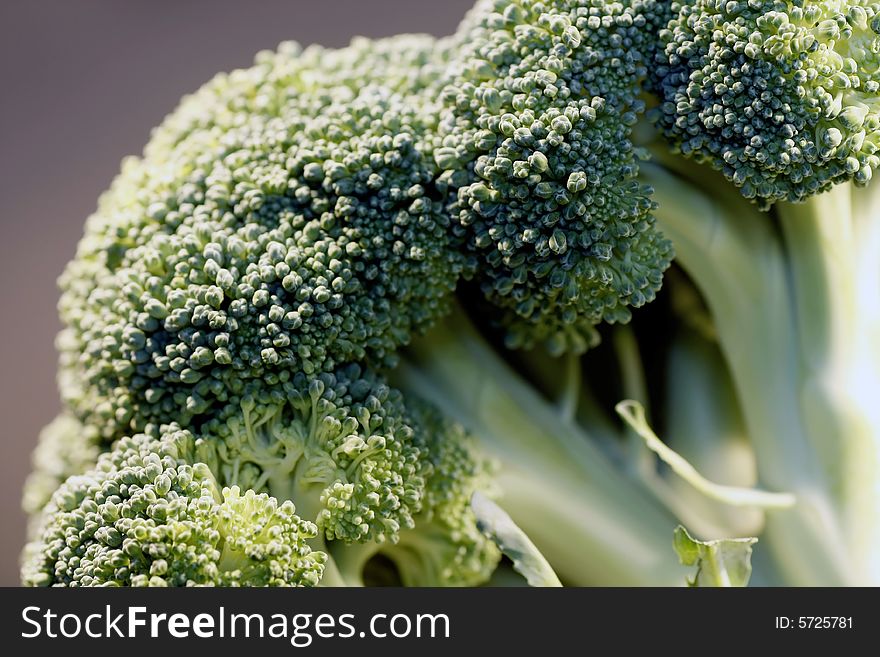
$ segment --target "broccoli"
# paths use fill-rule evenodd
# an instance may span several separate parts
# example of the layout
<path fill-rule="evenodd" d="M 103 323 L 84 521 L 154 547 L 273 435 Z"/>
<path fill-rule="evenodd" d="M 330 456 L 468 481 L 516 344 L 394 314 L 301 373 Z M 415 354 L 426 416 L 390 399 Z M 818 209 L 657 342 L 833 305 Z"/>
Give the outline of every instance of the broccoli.
<path fill-rule="evenodd" d="M 235 486 L 220 489 L 206 463 L 190 463 L 178 457 L 175 443 L 192 438 L 172 429 L 161 441 L 142 434 L 120 442 L 112 452 L 102 455 L 93 471 L 71 477 L 58 488 L 46 510 L 37 540 L 27 548 L 23 570 L 23 583 L 36 586 L 182 586 L 205 585 L 242 586 L 315 586 L 322 577 L 325 554 L 312 551 L 307 541 L 318 532 L 314 524 L 297 517 L 292 501 L 279 502 L 274 498 Z"/>
<path fill-rule="evenodd" d="M 469 248 L 479 260 L 476 277 L 487 298 L 499 307 L 510 348 L 525 348 L 544 343 L 554 353 L 581 352 L 596 342 L 595 323 L 628 321 L 630 310 L 653 299 L 672 256 L 672 245 L 655 228 L 648 188 L 637 181 L 639 155 L 631 140 L 632 126 L 645 106 L 638 93 L 645 71 L 652 0 L 584 3 L 573 0 L 548 3 L 493 2 L 480 4 L 469 16 L 462 45 L 451 61 L 451 74 L 441 96 L 444 106 L 433 156 L 453 190 L 450 213 L 462 227 Z"/>
<path fill-rule="evenodd" d="M 655 86 L 662 91 L 653 118 L 673 149 L 691 161 L 658 154 L 658 164 L 642 168 L 654 188 L 659 224 L 675 243 L 678 259 L 707 300 L 741 402 L 748 435 L 755 448 L 759 475 L 768 487 L 795 492 L 799 501 L 793 510 L 768 516 L 767 540 L 787 581 L 803 584 L 846 584 L 876 582 L 880 572 L 877 551 L 877 472 L 880 420 L 876 403 L 880 358 L 875 337 L 880 334 L 880 236 L 875 187 L 869 183 L 877 163 L 880 22 L 877 4 L 858 0 L 717 2 L 672 2 L 673 18 L 661 33 Z M 714 173 L 715 168 L 753 205 L 740 201 Z"/>
<path fill-rule="evenodd" d="M 434 191 L 434 164 L 422 135 L 435 112 L 384 86 L 311 88 L 310 78 L 301 79 L 302 93 L 284 67 L 258 65 L 251 72 L 219 78 L 187 102 L 159 130 L 143 158 L 128 160 L 87 227 L 76 256 L 62 278 L 61 315 L 66 327 L 59 340 L 65 402 L 109 440 L 173 418 L 185 423 L 201 421 L 255 381 L 269 388 L 286 383 L 292 372 L 316 374 L 350 362 L 392 364 L 397 349 L 444 312 L 465 260 L 451 245 L 448 219 Z"/>
<path fill-rule="evenodd" d="M 259 54 L 252 68 L 219 75 L 182 103 L 155 132 L 141 157 L 129 159 L 89 220 L 75 257 L 62 276 L 59 384 L 66 411 L 42 436 L 24 503 L 35 528 L 22 560 L 27 584 L 419 586 L 473 586 L 498 581 L 502 550 L 530 583 L 546 585 L 823 584 L 878 583 L 880 411 L 880 224 L 873 183 L 880 131 L 880 5 L 859 0 L 478 0 L 454 35 L 359 39 L 338 50 L 287 44 Z"/>

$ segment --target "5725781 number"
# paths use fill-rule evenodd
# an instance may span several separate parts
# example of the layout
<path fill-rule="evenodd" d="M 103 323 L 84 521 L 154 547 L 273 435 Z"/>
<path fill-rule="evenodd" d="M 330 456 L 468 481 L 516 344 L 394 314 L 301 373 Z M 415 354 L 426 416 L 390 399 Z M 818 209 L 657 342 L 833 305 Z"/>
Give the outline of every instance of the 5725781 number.
<path fill-rule="evenodd" d="M 795 617 L 781 616 L 775 617 L 775 625 L 776 629 L 853 629 L 853 617 L 826 616 L 799 616 Z"/>

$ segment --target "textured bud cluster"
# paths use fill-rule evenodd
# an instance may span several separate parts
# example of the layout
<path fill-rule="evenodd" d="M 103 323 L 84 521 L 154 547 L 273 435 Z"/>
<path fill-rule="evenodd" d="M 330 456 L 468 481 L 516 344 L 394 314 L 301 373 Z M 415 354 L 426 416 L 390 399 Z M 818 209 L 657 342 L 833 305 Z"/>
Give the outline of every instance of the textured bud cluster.
<path fill-rule="evenodd" d="M 413 515 L 420 509 L 430 465 L 424 436 L 416 434 L 407 418 L 402 395 L 373 374 L 362 374 L 358 366 L 350 366 L 334 374 L 324 373 L 312 378 L 298 373 L 292 380 L 268 392 L 246 397 L 237 406 L 226 409 L 216 418 L 206 423 L 200 435 L 208 445 L 217 445 L 217 469 L 223 482 L 235 482 L 256 490 L 266 490 L 280 499 L 294 499 L 301 513 L 315 522 L 326 539 L 353 542 L 396 540 L 399 530 L 413 526 Z"/>
<path fill-rule="evenodd" d="M 859 185 L 867 184 L 880 162 L 880 102 L 880 4 L 866 0 L 697 0 L 672 3 L 674 18 L 660 35 L 665 49 L 660 51 L 656 77 L 662 101 L 656 116 L 661 129 L 683 154 L 711 163 L 742 190 L 743 195 L 765 206 L 780 200 L 799 201 L 849 179 Z"/>
<path fill-rule="evenodd" d="M 205 585 L 242 586 L 315 586 L 321 578 L 325 554 L 312 551 L 306 541 L 317 533 L 314 524 L 298 518 L 293 505 L 250 490 L 242 494 L 238 487 L 219 489 L 207 465 L 184 463 L 161 449 L 162 443 L 141 435 L 101 458 L 96 468 L 85 475 L 70 477 L 55 493 L 47 509 L 38 539 L 27 551 L 22 575 L 25 585 L 99 586 L 182 586 Z M 146 454 L 137 446 L 150 445 Z"/>
<path fill-rule="evenodd" d="M 62 278 L 61 316 L 67 327 L 58 342 L 62 351 L 62 391 L 68 404 L 109 438 L 173 418 L 186 424 L 208 415 L 255 381 L 269 387 L 283 384 L 294 373 L 316 374 L 353 361 L 389 365 L 397 349 L 443 313 L 463 267 L 463 257 L 451 244 L 451 230 L 434 185 L 434 161 L 424 150 L 424 134 L 437 112 L 384 86 L 312 88 L 309 76 L 294 80 L 263 63 L 250 72 L 220 77 L 170 117 L 142 158 L 129 160 L 89 223 L 77 255 Z M 254 100 L 229 98 L 247 88 L 240 76 L 253 85 Z M 310 68 L 301 62 L 297 70 L 303 77 Z"/>
<path fill-rule="evenodd" d="M 649 190 L 636 181 L 639 157 L 631 141 L 631 129 L 645 105 L 639 96 L 651 39 L 651 2 L 560 1 L 547 3 L 498 0 L 483 3 L 466 19 L 458 73 L 443 91 L 444 111 L 434 156 L 446 182 L 457 192 L 451 211 L 466 233 L 469 247 L 479 255 L 478 279 L 487 298 L 504 310 L 510 347 L 528 347 L 542 342 L 554 352 L 581 351 L 595 341 L 595 323 L 628 321 L 630 310 L 653 299 L 672 256 L 671 244 L 655 229 Z"/>

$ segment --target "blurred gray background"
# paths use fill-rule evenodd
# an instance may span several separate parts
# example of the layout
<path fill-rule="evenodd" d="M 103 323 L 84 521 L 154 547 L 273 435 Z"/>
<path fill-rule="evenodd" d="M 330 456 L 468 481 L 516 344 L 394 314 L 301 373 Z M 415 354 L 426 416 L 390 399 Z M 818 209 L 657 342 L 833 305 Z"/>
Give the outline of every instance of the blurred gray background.
<path fill-rule="evenodd" d="M 38 431 L 59 411 L 53 341 L 59 327 L 55 307 L 58 295 L 55 282 L 81 234 L 83 221 L 94 209 L 98 195 L 107 187 L 123 156 L 140 152 L 152 127 L 161 121 L 184 93 L 194 90 L 217 72 L 249 65 L 254 53 L 289 39 L 332 46 L 345 45 L 353 35 L 384 36 L 402 32 L 450 33 L 473 0 L 167 0 L 0 0 L 0 293 L 0 414 L 3 452 L 0 461 L 0 503 L 3 530 L 0 534 L 0 585 L 18 585 L 18 556 L 24 540 L 25 520 L 19 508 L 20 493 Z"/>

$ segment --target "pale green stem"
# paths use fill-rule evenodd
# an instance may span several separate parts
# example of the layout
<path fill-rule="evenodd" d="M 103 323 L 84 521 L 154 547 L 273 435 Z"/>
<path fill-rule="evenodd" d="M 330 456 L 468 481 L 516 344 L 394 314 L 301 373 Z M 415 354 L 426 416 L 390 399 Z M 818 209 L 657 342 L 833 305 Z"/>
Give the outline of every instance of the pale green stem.
<path fill-rule="evenodd" d="M 620 369 L 624 398 L 638 400 L 645 408 L 650 405 L 642 360 L 635 334 L 630 326 L 624 325 L 616 327 L 612 335 L 612 342 Z M 644 480 L 656 479 L 656 467 L 655 460 L 645 443 L 631 428 L 627 427 L 625 434 L 625 448 L 630 467 Z M 661 493 L 655 489 L 655 495 Z M 663 497 L 667 496 L 664 491 Z"/>
<path fill-rule="evenodd" d="M 669 547 L 670 533 L 677 522 L 642 486 L 615 467 L 598 447 L 575 426 L 562 420 L 554 405 L 546 401 L 496 356 L 459 312 L 410 348 L 408 356 L 394 374 L 395 384 L 428 399 L 474 432 L 483 450 L 502 465 L 498 477 L 502 492 L 499 503 L 540 549 L 563 580 L 576 585 L 675 585 L 681 581 L 681 571 Z"/>
<path fill-rule="evenodd" d="M 799 341 L 799 400 L 811 445 L 821 457 L 857 570 L 865 574 L 860 583 L 880 583 L 880 401 L 880 188 L 860 189 L 846 183 L 800 204 L 779 203 L 776 207 L 784 232 L 796 306 Z"/>
<path fill-rule="evenodd" d="M 578 404 L 582 386 L 581 363 L 579 354 L 567 354 L 563 359 L 564 369 L 563 377 L 564 382 L 557 401 L 557 404 L 561 418 L 568 422 L 573 422 L 576 416 L 578 408 Z"/>
<path fill-rule="evenodd" d="M 702 191 L 718 184 L 712 179 L 702 186 L 690 183 L 649 162 L 642 167 L 642 180 L 654 187 L 659 226 L 673 242 L 679 262 L 701 290 L 717 325 L 720 346 L 730 367 L 750 437 L 756 452 L 761 483 L 769 489 L 792 492 L 798 498 L 794 509 L 767 512 L 767 540 L 788 583 L 799 585 L 839 585 L 859 582 L 849 562 L 848 549 L 831 503 L 830 490 L 817 454 L 813 451 L 802 419 L 797 380 L 799 370 L 796 320 L 785 257 L 771 219 L 743 200 L 739 205 L 726 198 L 722 206 Z"/>
<path fill-rule="evenodd" d="M 701 320 L 679 330 L 668 348 L 666 397 L 664 401 L 665 423 L 663 438 L 679 453 L 710 479 L 724 484 L 754 488 L 758 480 L 754 451 L 750 443 L 727 366 L 718 348 L 714 327 L 710 333 L 703 329 Z M 736 508 L 707 499 L 677 477 L 671 482 L 689 513 L 700 511 L 700 516 L 712 519 L 715 528 L 697 525 L 682 515 L 683 523 L 706 538 L 717 539 L 735 536 L 756 536 L 763 530 L 765 519 L 763 510 Z"/>

